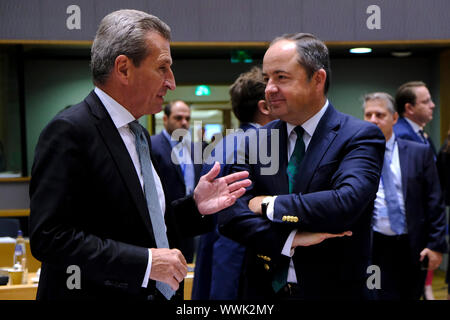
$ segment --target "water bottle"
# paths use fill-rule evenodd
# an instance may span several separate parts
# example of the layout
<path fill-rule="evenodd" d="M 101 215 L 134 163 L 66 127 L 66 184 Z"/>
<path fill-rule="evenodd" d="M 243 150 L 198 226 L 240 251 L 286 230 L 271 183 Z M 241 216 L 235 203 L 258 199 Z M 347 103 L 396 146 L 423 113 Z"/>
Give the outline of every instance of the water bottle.
<path fill-rule="evenodd" d="M 25 240 L 23 237 L 22 232 L 23 231 L 19 230 L 17 235 L 15 248 L 14 253 L 14 263 L 13 268 L 18 270 L 23 271 L 23 276 L 22 283 L 25 283 L 27 278 L 26 254 L 26 249 Z"/>

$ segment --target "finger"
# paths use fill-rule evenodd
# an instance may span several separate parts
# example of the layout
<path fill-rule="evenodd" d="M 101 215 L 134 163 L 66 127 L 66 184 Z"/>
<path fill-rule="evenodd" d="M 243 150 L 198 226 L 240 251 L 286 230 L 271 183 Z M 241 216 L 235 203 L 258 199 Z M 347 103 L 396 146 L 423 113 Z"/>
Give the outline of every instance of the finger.
<path fill-rule="evenodd" d="M 425 253 L 427 253 L 426 249 L 422 250 L 420 253 L 420 257 L 419 261 L 420 261 L 422 262 L 427 254 Z"/>
<path fill-rule="evenodd" d="M 243 195 L 245 194 L 246 190 L 245 188 L 241 188 L 231 193 L 230 196 L 234 197 L 234 199 L 233 204 L 235 200 L 239 198 Z"/>
<path fill-rule="evenodd" d="M 229 184 L 230 184 L 238 180 L 241 180 L 247 178 L 249 174 L 248 171 L 241 171 L 231 174 L 228 175 L 224 177 L 226 183 Z"/>
<path fill-rule="evenodd" d="M 168 283 L 172 289 L 173 290 L 175 291 L 178 290 L 179 286 L 179 282 L 173 277 L 172 277 L 166 281 L 167 285 Z"/>
<path fill-rule="evenodd" d="M 210 171 L 201 177 L 202 178 L 206 179 L 207 181 L 211 181 L 215 179 L 219 173 L 220 171 L 220 165 L 218 161 L 216 161 Z"/>
<path fill-rule="evenodd" d="M 239 189 L 248 187 L 249 186 L 252 184 L 251 180 L 247 179 L 239 181 L 238 181 L 228 185 L 228 189 L 230 193 L 231 193 Z"/>
<path fill-rule="evenodd" d="M 183 268 L 178 268 L 180 269 L 176 269 L 173 276 L 174 276 L 175 279 L 179 282 L 180 282 L 184 279 L 187 274 L 187 268 L 186 270 Z"/>

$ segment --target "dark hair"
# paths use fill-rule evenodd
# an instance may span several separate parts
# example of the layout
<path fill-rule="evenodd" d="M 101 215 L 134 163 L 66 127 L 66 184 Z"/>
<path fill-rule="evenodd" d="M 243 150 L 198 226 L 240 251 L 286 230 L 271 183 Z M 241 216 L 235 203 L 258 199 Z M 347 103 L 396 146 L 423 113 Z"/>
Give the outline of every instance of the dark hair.
<path fill-rule="evenodd" d="M 133 64 L 138 67 L 143 59 L 150 53 L 146 40 L 148 32 L 157 32 L 166 39 L 170 41 L 170 27 L 157 17 L 138 10 L 119 10 L 111 13 L 104 17 L 101 21 L 91 48 L 91 67 L 94 83 L 104 84 L 114 66 L 115 60 L 121 54 L 125 55 L 132 60 Z"/>
<path fill-rule="evenodd" d="M 329 54 L 328 48 L 326 46 L 322 41 L 313 35 L 308 33 L 296 33 L 294 34 L 286 34 L 276 38 L 272 41 L 270 45 L 281 40 L 290 40 L 296 42 L 296 47 L 299 57 L 298 63 L 305 69 L 309 80 L 311 79 L 315 72 L 322 68 L 326 73 L 326 79 L 324 89 L 324 94 L 327 94 L 331 81 L 331 74 Z"/>
<path fill-rule="evenodd" d="M 265 88 L 266 86 L 263 79 L 261 68 L 255 66 L 247 72 L 240 74 L 230 88 L 229 92 L 231 99 L 232 111 L 241 123 L 253 122 L 256 113 L 258 109 L 258 101 L 265 100 Z"/>
<path fill-rule="evenodd" d="M 417 87 L 421 87 L 423 86 L 427 87 L 425 83 L 421 81 L 412 81 L 404 84 L 400 86 L 397 90 L 396 97 L 395 96 L 396 106 L 397 112 L 402 116 L 405 111 L 405 107 L 406 103 L 411 103 L 409 104 L 415 105 L 416 103 L 416 95 L 413 89 Z"/>
<path fill-rule="evenodd" d="M 168 117 L 170 117 L 172 107 L 175 103 L 180 101 L 184 103 L 190 108 L 190 106 L 183 101 L 181 100 L 173 100 L 175 101 L 170 101 L 169 103 L 165 105 L 164 110 L 164 114 Z"/>

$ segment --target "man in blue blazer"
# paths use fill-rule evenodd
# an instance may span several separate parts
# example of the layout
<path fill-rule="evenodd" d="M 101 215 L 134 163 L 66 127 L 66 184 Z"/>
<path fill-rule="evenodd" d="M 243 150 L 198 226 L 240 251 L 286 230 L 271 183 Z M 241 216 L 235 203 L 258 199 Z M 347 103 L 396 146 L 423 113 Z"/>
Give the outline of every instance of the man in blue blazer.
<path fill-rule="evenodd" d="M 245 250 L 244 246 L 222 235 L 216 229 L 215 231 L 202 235 L 200 239 L 198 256 L 196 261 L 195 274 L 192 298 L 198 300 L 234 300 L 238 298 L 238 291 L 243 265 Z M 255 130 L 265 124 L 275 119 L 270 114 L 264 97 L 265 85 L 263 80 L 261 68 L 255 66 L 250 70 L 240 75 L 230 88 L 230 94 L 232 109 L 234 114 L 240 122 L 240 127 L 244 132 L 248 130 Z M 221 174 L 227 175 L 232 167 L 228 165 L 223 165 Z M 205 165 L 204 170 L 209 170 L 211 166 Z"/>
<path fill-rule="evenodd" d="M 424 127 L 432 120 L 435 106 L 433 102 L 429 91 L 425 83 L 420 81 L 412 81 L 401 85 L 397 90 L 395 99 L 397 111 L 400 117 L 394 126 L 394 132 L 398 138 L 409 140 L 429 145 L 432 149 L 435 156 L 436 156 L 436 149 L 432 141 L 424 131 Z"/>
<path fill-rule="evenodd" d="M 330 83 L 330 68 L 328 50 L 324 43 L 312 35 L 299 33 L 280 37 L 274 40 L 265 54 L 263 62 L 263 73 L 266 84 L 266 96 L 272 115 L 279 118 L 260 129 L 256 135 L 259 143 L 250 144 L 247 149 L 247 157 L 258 146 L 259 161 L 253 162 L 249 156 L 246 164 L 233 166 L 235 170 L 246 167 L 253 183 L 246 197 L 218 215 L 220 233 L 246 245 L 245 269 L 240 296 L 247 299 L 363 299 L 365 292 L 369 254 L 370 232 L 373 204 L 378 186 L 384 151 L 384 137 L 376 126 L 339 112 L 331 105 L 326 96 Z M 353 236 L 328 240 L 314 246 L 295 246 L 295 240 L 301 232 L 320 232 L 339 233 L 347 230 L 353 231 Z M 270 155 L 271 162 L 260 161 L 264 153 Z"/>
<path fill-rule="evenodd" d="M 445 234 L 445 209 L 436 168 L 431 149 L 424 144 L 398 138 L 393 131 L 393 127 L 399 117 L 394 108 L 394 99 L 387 93 L 378 92 L 366 95 L 364 105 L 364 119 L 377 125 L 383 132 L 387 141 L 383 171 L 375 203 L 373 225 L 373 256 L 372 263 L 380 268 L 381 274 L 381 286 L 377 292 L 378 299 L 391 300 L 419 300 L 425 281 L 425 273 L 423 269 L 435 270 L 440 264 L 442 260 L 442 255 L 447 249 Z M 393 188 L 389 186 L 389 180 L 393 181 Z"/>
<path fill-rule="evenodd" d="M 169 203 L 177 199 L 190 195 L 199 181 L 202 165 L 201 163 L 196 164 L 194 161 L 194 145 L 189 138 L 189 135 L 183 137 L 181 142 L 174 140 L 171 137 L 175 130 L 180 129 L 184 129 L 187 134 L 190 124 L 191 111 L 189 106 L 184 101 L 178 100 L 169 103 L 165 106 L 163 120 L 164 128 L 161 133 L 151 137 L 152 154 L 157 161 L 159 171 L 163 173 L 161 179 L 165 185 L 170 186 L 170 191 L 167 195 Z M 196 246 L 194 237 L 187 237 L 179 247 L 189 264 L 193 262 Z M 175 156 L 179 156 L 179 161 L 173 161 L 172 156 L 172 150 Z M 198 151 L 202 151 L 200 146 Z"/>
<path fill-rule="evenodd" d="M 400 117 L 394 126 L 394 130 L 397 137 L 408 140 L 428 145 L 432 150 L 434 154 L 434 158 L 436 161 L 437 151 L 432 141 L 424 130 L 424 126 L 432 120 L 435 106 L 433 102 L 429 91 L 425 83 L 421 81 L 412 81 L 402 84 L 397 90 L 395 99 L 397 111 Z M 424 298 L 427 300 L 434 300 L 432 288 L 433 270 L 428 272 L 424 289 Z"/>

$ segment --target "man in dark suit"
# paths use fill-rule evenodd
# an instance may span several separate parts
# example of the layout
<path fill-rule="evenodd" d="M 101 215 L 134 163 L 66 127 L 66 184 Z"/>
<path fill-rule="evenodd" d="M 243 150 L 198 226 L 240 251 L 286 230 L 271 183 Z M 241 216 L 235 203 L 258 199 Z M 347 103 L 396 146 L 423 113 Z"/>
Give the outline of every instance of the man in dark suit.
<path fill-rule="evenodd" d="M 413 81 L 403 84 L 398 88 L 395 99 L 397 111 L 400 117 L 394 126 L 394 132 L 398 138 L 409 140 L 429 145 L 432 149 L 436 156 L 436 150 L 432 141 L 424 131 L 424 127 L 432 120 L 435 106 L 433 102 L 429 91 L 425 83 L 420 81 Z"/>
<path fill-rule="evenodd" d="M 142 115 L 160 112 L 166 91 L 175 89 L 169 41 L 170 28 L 156 17 L 137 10 L 119 10 L 106 16 L 101 22 L 91 49 L 91 64 L 95 89 L 80 103 L 58 114 L 42 131 L 36 148 L 30 187 L 30 242 L 33 255 L 42 262 L 37 299 L 143 299 L 160 300 L 171 299 L 188 272 L 186 261 L 177 247 L 180 241 L 180 233 L 207 231 L 212 217 L 202 217 L 233 203 L 245 190 L 250 181 L 231 182 L 247 175 L 226 177 L 214 180 L 220 169 L 218 163 L 210 173 L 202 177 L 193 195 L 172 205 L 166 201 L 164 189 L 150 154 L 150 136 L 137 121 Z M 182 298 L 181 292 L 176 298 Z"/>
<path fill-rule="evenodd" d="M 400 117 L 394 127 L 394 132 L 398 138 L 414 141 L 428 145 L 433 151 L 435 161 L 437 155 L 435 146 L 432 141 L 424 130 L 426 124 L 432 120 L 435 106 L 433 102 L 429 91 L 425 83 L 421 81 L 412 81 L 402 84 L 397 90 L 395 99 L 397 111 Z M 423 291 L 425 300 L 434 300 L 432 288 L 433 271 L 429 269 Z"/>
<path fill-rule="evenodd" d="M 378 92 L 366 95 L 364 105 L 364 119 L 377 125 L 382 131 L 386 139 L 386 150 L 381 179 L 375 202 L 373 225 L 373 252 L 372 263 L 380 268 L 381 274 L 381 287 L 377 292 L 378 298 L 388 300 L 419 300 L 424 285 L 426 272 L 421 269 L 421 261 L 428 270 L 435 270 L 442 261 L 442 255 L 447 249 L 445 234 L 445 209 L 436 168 L 431 149 L 424 144 L 398 138 L 393 131 L 393 127 L 399 117 L 394 108 L 394 99 L 387 93 Z"/>
<path fill-rule="evenodd" d="M 241 296 L 248 299 L 361 299 L 365 291 L 369 253 L 370 222 L 381 169 L 384 150 L 384 139 L 380 130 L 375 126 L 339 112 L 329 103 L 326 96 L 330 81 L 330 73 L 328 49 L 322 41 L 309 34 L 284 35 L 274 40 L 265 54 L 263 62 L 263 74 L 267 85 L 265 91 L 272 115 L 279 118 L 259 130 L 257 136 L 259 143 L 251 144 L 247 151 L 247 156 L 257 144 L 261 150 L 265 145 L 272 162 L 268 164 L 258 160 L 256 164 L 235 165 L 235 169 L 245 168 L 249 170 L 253 184 L 246 196 L 218 215 L 220 233 L 247 246 L 244 276 Z M 295 246 L 295 242 L 302 232 L 322 232 L 337 233 L 352 230 L 353 236 L 328 240 L 314 246 Z M 264 170 L 273 166 L 274 161 L 278 171 Z"/>
<path fill-rule="evenodd" d="M 184 101 L 179 100 L 168 103 L 165 107 L 163 119 L 164 127 L 161 133 L 151 137 L 152 154 L 158 164 L 158 170 L 165 173 L 160 177 L 164 184 L 170 187 L 170 192 L 166 195 L 170 203 L 175 200 L 192 194 L 194 189 L 198 182 L 200 177 L 202 167 L 202 163 L 195 163 L 194 158 L 194 154 L 195 148 L 188 131 L 190 122 L 191 113 L 190 108 Z M 188 263 L 192 263 L 194 258 L 195 246 L 194 237 L 188 237 L 181 243 L 179 248 Z M 178 129 L 184 129 L 181 133 L 185 133 L 182 137 L 182 142 L 171 138 L 173 132 Z M 176 162 L 171 159 L 173 155 L 178 157 Z M 200 146 L 199 151 L 203 150 Z"/>
<path fill-rule="evenodd" d="M 197 300 L 234 300 L 238 298 L 238 291 L 240 279 L 243 267 L 243 262 L 245 251 L 244 246 L 222 235 L 216 229 L 215 231 L 202 235 L 200 240 L 198 257 L 196 261 L 195 274 L 192 297 Z M 268 106 L 265 100 L 265 84 L 263 80 L 261 68 L 255 66 L 250 70 L 240 75 L 230 88 L 230 94 L 232 109 L 234 114 L 240 122 L 240 129 L 244 132 L 248 130 L 255 130 L 275 119 L 270 115 Z M 229 174 L 230 166 L 225 164 L 222 170 L 223 175 Z M 210 166 L 205 165 L 205 170 L 209 170 Z"/>

